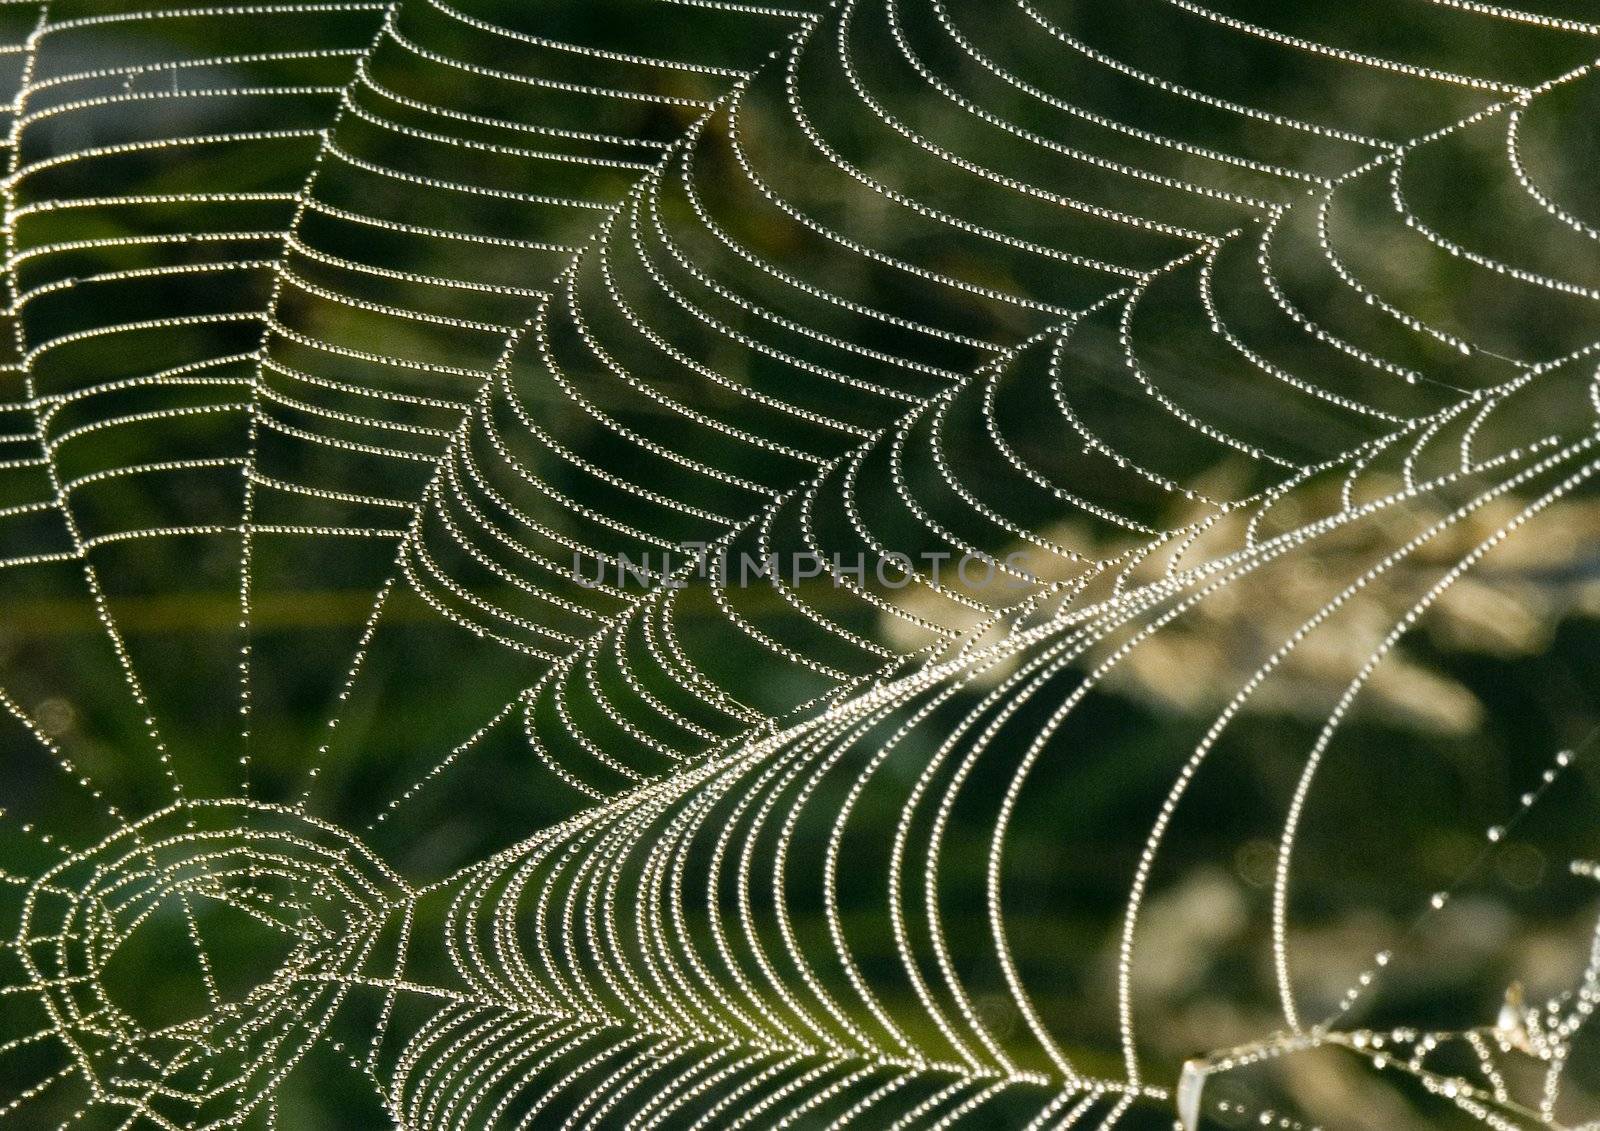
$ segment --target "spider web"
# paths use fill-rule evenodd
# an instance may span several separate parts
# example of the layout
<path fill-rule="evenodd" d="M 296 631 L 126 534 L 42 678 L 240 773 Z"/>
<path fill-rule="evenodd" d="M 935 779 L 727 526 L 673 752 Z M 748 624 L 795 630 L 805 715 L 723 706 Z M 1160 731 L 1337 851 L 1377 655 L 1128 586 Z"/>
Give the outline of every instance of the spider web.
<path fill-rule="evenodd" d="M 1401 0 L 1374 21 L 1347 7 L 1177 0 L 849 0 L 812 11 L 703 0 L 527 5 L 442 0 L 184 6 L 6 3 L 8 354 L 0 384 L 0 695 L 7 761 L 0 1115 L 27 1126 L 301 1126 L 317 1089 L 349 1094 L 350 1120 L 413 1127 L 1487 1126 L 1578 1127 L 1600 1118 L 1589 1015 L 1596 1003 L 1591 686 L 1552 675 L 1555 626 L 1591 602 L 1599 392 L 1596 14 L 1590 5 Z M 1461 640 L 1530 671 L 1539 702 L 1521 713 L 1466 689 L 1447 654 Z M 1507 957 L 1532 934 L 1482 925 L 1498 899 L 1559 938 L 1561 984 L 1521 986 Z M 1438 834 L 1423 866 L 1397 867 L 1410 819 Z M 1504 891 L 1508 860 L 1559 861 L 1550 878 Z"/>

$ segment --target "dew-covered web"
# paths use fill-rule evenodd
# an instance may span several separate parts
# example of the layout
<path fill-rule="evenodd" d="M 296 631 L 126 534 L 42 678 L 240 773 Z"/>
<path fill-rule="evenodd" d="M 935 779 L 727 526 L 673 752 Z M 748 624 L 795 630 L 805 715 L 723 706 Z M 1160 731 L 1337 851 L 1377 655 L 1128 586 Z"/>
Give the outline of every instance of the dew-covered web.
<path fill-rule="evenodd" d="M 1282 4 L 1255 0 L 840 0 L 814 10 L 706 0 L 410 0 L 183 6 L 136 0 L 6 0 L 5 355 L 0 387 L 0 1116 L 18 1127 L 464 1127 L 1575 1128 L 1600 1126 L 1595 800 L 1600 433 L 1600 10 L 1586 0 Z"/>

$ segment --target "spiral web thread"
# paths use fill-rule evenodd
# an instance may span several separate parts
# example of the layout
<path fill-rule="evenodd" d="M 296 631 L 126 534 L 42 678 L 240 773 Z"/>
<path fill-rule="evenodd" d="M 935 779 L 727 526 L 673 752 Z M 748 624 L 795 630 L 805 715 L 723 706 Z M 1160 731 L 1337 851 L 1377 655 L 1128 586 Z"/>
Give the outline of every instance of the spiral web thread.
<path fill-rule="evenodd" d="M 1336 7 L 1149 0 L 850 0 L 813 11 L 701 0 L 515 6 L 453 0 L 172 7 L 60 1 L 6 4 L 8 357 L 0 382 L 0 610 L 47 597 L 52 616 L 93 625 L 47 658 L 20 648 L 0 684 L 20 796 L 4 800 L 8 1028 L 0 1041 L 1 1117 L 113 1126 L 297 1125 L 280 1094 L 303 1063 L 329 1055 L 401 1126 L 1197 1126 L 1212 1118 L 1311 1127 L 1263 1070 L 1331 1054 L 1403 1090 L 1440 1125 L 1582 1127 L 1584 1025 L 1600 991 L 1593 949 L 1567 992 L 1443 1028 L 1388 1017 L 1381 1000 L 1406 939 L 1356 962 L 1340 995 L 1304 992 L 1293 878 L 1330 762 L 1364 773 L 1339 740 L 1365 706 L 1427 713 L 1431 685 L 1404 648 L 1506 556 L 1564 570 L 1561 532 L 1591 505 L 1600 400 L 1600 200 L 1579 154 L 1593 154 L 1600 14 L 1576 1 L 1529 10 L 1454 0 L 1399 0 L 1382 26 Z M 1138 987 L 1165 943 L 1145 909 L 1188 870 L 1194 792 L 1252 773 L 1239 720 L 1293 698 L 1317 720 L 1272 811 L 1272 877 L 1260 900 L 1275 1023 L 1236 1047 L 1147 1052 L 1163 1013 Z M 1006 919 L 1018 838 L 1056 823 L 1029 786 L 1073 781 L 1100 695 L 1143 684 L 1205 716 L 1170 753 L 1163 795 L 1108 863 L 1127 888 L 1104 954 L 1059 956 L 1115 990 L 1079 1012 L 1042 999 L 1042 959 Z M 203 998 L 183 1020 L 151 1022 L 109 988 L 120 952 L 165 916 L 196 961 Z M 396 861 L 446 813 L 495 812 L 480 783 L 511 766 L 537 799 L 519 843 L 486 845 L 430 875 Z M 340 773 L 362 747 L 362 720 L 465 689 L 488 708 L 458 741 L 399 740 L 376 792 Z M 1571 740 L 1508 769 L 1518 801 L 1479 839 L 1488 853 L 1560 807 L 1589 750 L 1578 695 Z M 267 932 L 241 986 L 207 935 L 220 907 Z M 158 624 L 162 595 L 204 590 L 224 613 L 177 644 Z M 1264 639 L 1237 670 L 1186 662 L 1253 623 Z M 1425 935 L 1457 895 L 1389 877 Z M 295 617 L 333 578 L 358 601 L 335 629 Z M 815 562 L 809 583 L 784 568 L 735 584 L 744 561 Z M 321 725 L 310 737 L 281 721 L 309 687 Z"/>

